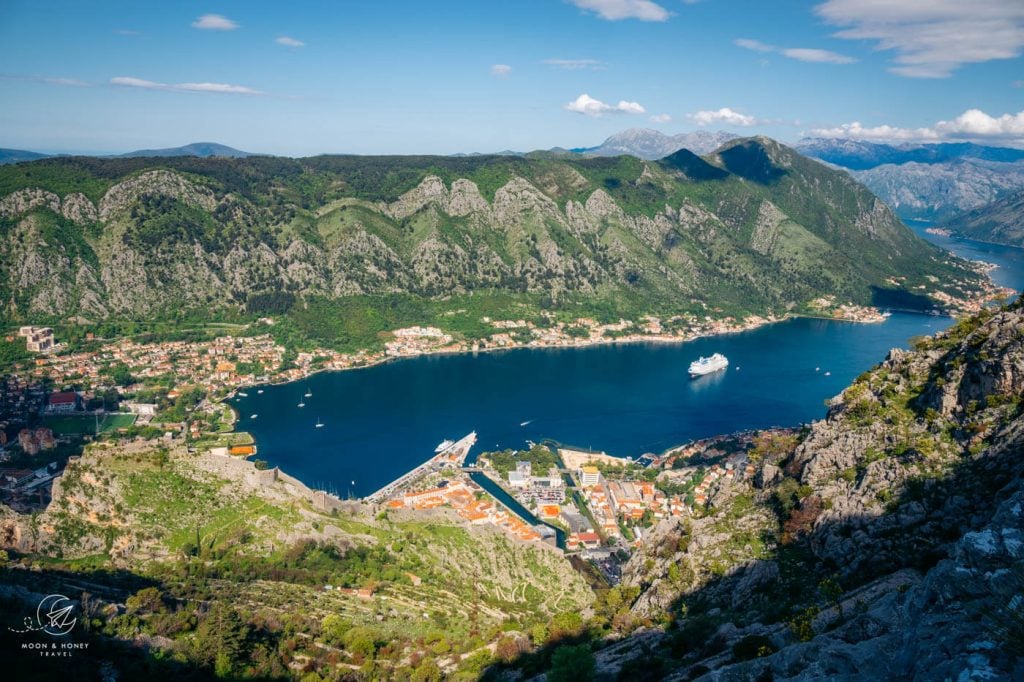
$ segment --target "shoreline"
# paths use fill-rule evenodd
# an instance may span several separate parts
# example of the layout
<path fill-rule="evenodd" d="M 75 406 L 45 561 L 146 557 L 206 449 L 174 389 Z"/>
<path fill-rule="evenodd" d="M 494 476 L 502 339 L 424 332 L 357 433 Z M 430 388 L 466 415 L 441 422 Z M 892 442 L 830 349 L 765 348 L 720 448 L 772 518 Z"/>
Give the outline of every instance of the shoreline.
<path fill-rule="evenodd" d="M 738 328 L 683 336 L 669 335 L 633 335 L 621 337 L 594 339 L 580 339 L 576 342 L 568 344 L 526 343 L 476 348 L 462 348 L 456 349 L 444 348 L 425 350 L 420 352 L 395 355 L 385 355 L 367 362 L 346 367 L 318 367 L 296 378 L 279 381 L 256 382 L 238 386 L 218 402 L 222 402 L 232 398 L 242 391 L 262 386 L 281 386 L 303 381 L 317 374 L 328 372 L 341 372 L 372 368 L 392 362 L 423 357 L 469 355 L 506 351 L 535 350 L 568 350 L 608 345 L 649 344 L 682 344 L 698 340 L 754 331 L 768 325 L 803 319 L 854 324 L 882 324 L 888 319 L 888 315 L 877 319 L 858 320 L 821 315 L 788 313 L 780 318 L 762 318 L 756 322 Z M 922 311 L 892 309 L 894 313 L 930 315 Z"/>
<path fill-rule="evenodd" d="M 237 427 L 241 419 L 240 412 L 228 402 L 240 392 L 263 386 L 282 386 L 308 380 L 312 376 L 325 372 L 340 372 L 377 367 L 393 361 L 413 359 L 418 357 L 449 356 L 505 351 L 540 350 L 567 350 L 612 345 L 645 344 L 682 344 L 698 340 L 753 331 L 769 325 L 801 319 L 806 319 L 853 324 L 880 324 L 888 321 L 892 313 L 931 316 L 935 314 L 917 310 L 907 310 L 870 308 L 874 315 L 866 319 L 807 313 L 787 313 L 780 317 L 763 318 L 755 315 L 753 321 L 728 329 L 687 334 L 679 336 L 674 334 L 646 334 L 607 338 L 574 338 L 572 343 L 529 342 L 479 348 L 445 348 L 427 349 L 413 353 L 389 354 L 379 351 L 368 358 L 366 362 L 345 367 L 327 366 L 314 369 L 292 379 L 240 385 L 215 403 L 228 405 L 234 416 L 231 433 L 239 433 Z M 976 299 L 980 305 L 999 299 L 993 295 Z M 945 310 L 939 316 L 955 321 L 955 311 Z M 679 444 L 667 448 L 663 454 L 687 445 Z M 251 461 L 256 455 L 248 455 L 241 459 Z M 248 432 L 254 444 L 258 444 L 255 436 Z"/>
<path fill-rule="evenodd" d="M 216 403 L 227 405 L 235 417 L 234 428 L 241 420 L 239 409 L 228 402 L 239 392 L 260 386 L 283 386 L 306 380 L 317 374 L 328 372 L 341 372 L 378 367 L 390 362 L 414 359 L 420 357 L 465 355 L 507 351 L 542 350 L 570 350 L 612 345 L 655 344 L 682 344 L 702 339 L 751 332 L 769 325 L 801 319 L 806 319 L 853 324 L 879 324 L 888 321 L 889 315 L 881 316 L 877 319 L 861 320 L 837 318 L 832 316 L 788 313 L 780 318 L 762 318 L 751 324 L 738 328 L 721 331 L 678 336 L 672 335 L 649 335 L 596 339 L 578 339 L 576 343 L 566 345 L 544 344 L 519 344 L 507 346 L 472 349 L 439 349 L 401 355 L 386 355 L 363 364 L 347 367 L 320 367 L 298 378 L 275 382 L 268 382 L 240 386 Z M 249 432 L 233 428 L 229 433 L 248 433 L 254 444 L 258 444 L 257 439 Z M 661 455 L 686 446 L 686 442 L 668 447 Z M 256 454 L 236 458 L 252 462 Z M 626 457 L 614 456 L 624 462 L 631 461 Z M 374 504 L 360 497 L 359 502 L 366 504 Z M 928 315 L 924 311 L 910 314 Z M 495 482 L 500 488 L 504 489 L 499 483 Z"/>

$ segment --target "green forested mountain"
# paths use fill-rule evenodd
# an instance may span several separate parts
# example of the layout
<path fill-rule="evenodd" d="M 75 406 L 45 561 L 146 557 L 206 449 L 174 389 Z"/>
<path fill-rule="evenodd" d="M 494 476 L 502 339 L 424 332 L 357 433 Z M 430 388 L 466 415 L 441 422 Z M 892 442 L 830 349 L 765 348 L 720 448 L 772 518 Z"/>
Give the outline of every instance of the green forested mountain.
<path fill-rule="evenodd" d="M 959 214 L 946 221 L 946 226 L 971 239 L 1020 247 L 1024 247 L 1024 191 L 1019 191 L 1007 195 L 996 201 L 976 209 Z"/>
<path fill-rule="evenodd" d="M 958 298 L 981 281 L 964 263 L 916 238 L 885 205 L 856 182 L 768 138 L 735 139 L 704 158 L 683 150 L 657 162 L 630 157 L 576 158 L 556 155 L 445 157 L 192 158 L 51 158 L 0 168 L 0 295 L 3 316 L 10 321 L 153 319 L 175 315 L 261 314 L 349 306 L 437 306 L 449 296 L 499 299 L 499 306 L 566 308 L 607 317 L 716 309 L 723 314 L 797 311 L 822 293 L 865 304 L 882 290 L 899 286 L 923 295 L 941 290 Z"/>

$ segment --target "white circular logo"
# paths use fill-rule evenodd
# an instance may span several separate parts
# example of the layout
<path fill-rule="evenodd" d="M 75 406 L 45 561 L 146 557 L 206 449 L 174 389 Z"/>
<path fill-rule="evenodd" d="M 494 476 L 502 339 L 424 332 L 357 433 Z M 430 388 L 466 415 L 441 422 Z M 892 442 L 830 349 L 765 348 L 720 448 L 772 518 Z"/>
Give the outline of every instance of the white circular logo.
<path fill-rule="evenodd" d="M 74 603 L 65 596 L 57 594 L 51 594 L 43 598 L 37 608 L 37 621 L 41 629 L 48 634 L 54 636 L 66 635 L 73 629 L 77 622 L 77 617 L 74 616 Z"/>

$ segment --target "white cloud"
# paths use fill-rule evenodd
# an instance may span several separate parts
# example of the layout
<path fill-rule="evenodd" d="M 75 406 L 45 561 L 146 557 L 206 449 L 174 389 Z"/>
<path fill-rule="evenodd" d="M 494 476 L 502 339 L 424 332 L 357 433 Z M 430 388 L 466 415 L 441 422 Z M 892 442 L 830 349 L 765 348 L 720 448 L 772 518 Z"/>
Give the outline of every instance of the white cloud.
<path fill-rule="evenodd" d="M 74 78 L 37 75 L 20 75 L 0 74 L 0 80 L 5 81 L 11 81 L 35 83 L 41 83 L 60 86 L 81 87 L 93 87 L 92 83 Z"/>
<path fill-rule="evenodd" d="M 593 12 L 605 20 L 614 21 L 626 19 L 637 19 L 643 21 L 653 21 L 662 22 L 667 20 L 671 14 L 664 7 L 650 0 L 567 0 L 574 5 L 584 10 Z"/>
<path fill-rule="evenodd" d="M 672 117 L 668 114 L 661 114 L 653 115 L 649 118 L 653 123 L 662 124 L 668 123 L 672 121 Z"/>
<path fill-rule="evenodd" d="M 607 63 L 593 59 L 545 59 L 542 63 L 553 68 L 568 70 L 602 70 L 607 68 Z"/>
<path fill-rule="evenodd" d="M 500 78 L 506 78 L 513 70 L 512 66 L 505 64 L 495 64 L 490 67 L 490 72 L 492 76 Z"/>
<path fill-rule="evenodd" d="M 774 52 L 778 50 L 777 46 L 770 45 L 754 39 L 739 38 L 739 39 L 734 40 L 734 44 L 741 47 L 755 51 L 762 52 Z"/>
<path fill-rule="evenodd" d="M 595 117 L 604 115 L 617 113 L 640 114 L 646 113 L 645 107 L 636 102 L 630 102 L 622 100 L 616 105 L 611 105 L 591 97 L 585 93 L 563 107 L 569 111 Z"/>
<path fill-rule="evenodd" d="M 275 39 L 276 43 L 284 46 L 297 48 L 302 47 L 306 45 L 303 41 L 287 36 L 281 36 Z"/>
<path fill-rule="evenodd" d="M 56 85 L 76 87 L 91 87 L 90 83 L 78 79 L 59 77 L 43 77 L 41 80 L 46 83 Z"/>
<path fill-rule="evenodd" d="M 1018 0 L 828 0 L 815 7 L 815 12 L 829 23 L 844 28 L 833 35 L 838 38 L 875 42 L 877 50 L 892 51 L 895 55 L 890 72 L 907 77 L 924 78 L 946 78 L 962 65 L 1018 57 L 1024 49 L 1024 2 Z"/>
<path fill-rule="evenodd" d="M 1024 110 L 1013 114 L 1004 114 L 998 117 L 993 117 L 978 109 L 970 109 L 951 121 L 941 121 L 936 124 L 936 130 L 941 134 L 953 137 L 979 137 L 1020 139 L 1024 137 Z"/>
<path fill-rule="evenodd" d="M 193 92 L 226 94 L 261 95 L 266 93 L 244 86 L 229 84 L 204 82 L 171 84 L 163 83 L 132 77 L 115 77 L 110 79 L 110 84 L 119 86 L 155 90 L 182 92 Z"/>
<path fill-rule="evenodd" d="M 904 128 L 887 125 L 867 127 L 856 121 L 830 128 L 812 129 L 811 134 L 817 137 L 846 138 L 886 141 L 934 142 L 946 140 L 968 140 L 1006 142 L 1017 144 L 1024 143 L 1024 111 L 994 117 L 978 109 L 970 109 L 950 121 L 939 121 L 930 127 L 912 128 Z"/>
<path fill-rule="evenodd" d="M 937 141 L 937 135 L 929 128 L 910 129 L 884 125 L 866 127 L 857 121 L 829 128 L 818 128 L 811 131 L 812 135 L 816 137 L 859 139 L 877 141 Z"/>
<path fill-rule="evenodd" d="M 192 24 L 193 28 L 204 30 L 230 31 L 236 29 L 240 26 L 234 21 L 221 15 L 215 14 L 205 14 L 196 19 Z"/>
<path fill-rule="evenodd" d="M 752 116 L 743 114 L 727 107 L 723 107 L 718 110 L 701 110 L 687 116 L 699 126 L 704 126 L 712 124 L 723 124 L 744 127 L 750 127 L 758 124 L 759 120 Z"/>
<path fill-rule="evenodd" d="M 806 62 L 819 63 L 846 64 L 853 63 L 857 61 L 856 59 L 851 57 L 827 50 L 806 48 L 788 48 L 781 50 L 781 54 L 792 59 Z"/>
<path fill-rule="evenodd" d="M 754 39 L 740 38 L 733 41 L 735 45 L 753 51 L 765 53 L 778 53 L 788 58 L 805 62 L 820 63 L 843 64 L 855 63 L 857 59 L 828 50 L 812 48 L 786 48 L 768 44 Z"/>

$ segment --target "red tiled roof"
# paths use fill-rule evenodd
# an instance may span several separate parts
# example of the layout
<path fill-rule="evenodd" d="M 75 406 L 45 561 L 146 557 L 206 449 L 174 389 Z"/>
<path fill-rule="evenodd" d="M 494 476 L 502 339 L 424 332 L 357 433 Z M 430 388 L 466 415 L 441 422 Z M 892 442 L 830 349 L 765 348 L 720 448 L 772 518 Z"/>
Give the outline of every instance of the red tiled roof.
<path fill-rule="evenodd" d="M 63 404 L 74 403 L 77 399 L 77 394 L 72 391 L 68 391 L 64 392 L 56 392 L 51 394 L 49 398 L 49 402 L 51 405 L 56 404 Z"/>

